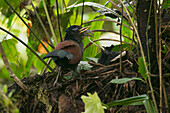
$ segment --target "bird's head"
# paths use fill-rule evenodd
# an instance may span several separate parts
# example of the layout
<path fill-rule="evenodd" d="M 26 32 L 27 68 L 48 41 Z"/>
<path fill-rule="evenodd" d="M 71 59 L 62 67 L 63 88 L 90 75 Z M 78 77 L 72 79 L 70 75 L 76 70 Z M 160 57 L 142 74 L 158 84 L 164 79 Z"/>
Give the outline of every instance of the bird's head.
<path fill-rule="evenodd" d="M 84 36 L 93 36 L 93 33 L 89 30 L 90 26 L 84 27 L 83 27 L 76 25 L 72 25 L 74 26 L 69 26 L 71 27 L 67 28 L 66 33 L 66 40 L 69 39 L 73 39 L 74 38 L 76 40 L 80 40 L 81 41 L 82 40 Z"/>

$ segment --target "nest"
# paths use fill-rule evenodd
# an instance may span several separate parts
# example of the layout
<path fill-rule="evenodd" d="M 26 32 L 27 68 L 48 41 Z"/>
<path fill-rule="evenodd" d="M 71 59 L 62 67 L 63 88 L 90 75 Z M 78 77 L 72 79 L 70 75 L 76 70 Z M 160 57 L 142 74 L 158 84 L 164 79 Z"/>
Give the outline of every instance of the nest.
<path fill-rule="evenodd" d="M 22 79 L 22 82 L 29 88 L 27 92 L 23 91 L 16 83 L 12 84 L 8 89 L 8 94 L 13 90 L 15 90 L 12 96 L 13 102 L 17 107 L 21 113 L 30 113 L 31 110 L 33 113 L 38 112 L 44 113 L 48 112 L 53 113 L 80 113 L 84 111 L 84 104 L 80 97 L 83 95 L 87 95 L 87 92 L 92 94 L 96 91 L 101 101 L 101 102 L 106 104 L 114 101 L 123 99 L 144 94 L 149 95 L 150 90 L 148 85 L 139 80 L 135 81 L 133 80 L 123 84 L 114 84 L 109 82 L 114 79 L 124 78 L 141 77 L 140 73 L 138 73 L 138 61 L 137 63 L 138 57 L 132 52 L 127 53 L 121 57 L 121 60 L 115 59 L 119 53 L 111 51 L 114 46 L 104 47 L 105 51 L 101 50 L 101 55 L 97 63 L 91 61 L 87 62 L 93 67 L 89 70 L 85 70 L 81 69 L 80 73 L 73 73 L 72 71 L 63 73 L 59 76 L 57 83 L 53 85 L 59 73 L 58 71 L 45 73 L 43 75 L 39 75 L 39 74 Z M 134 106 L 130 106 L 118 106 L 110 108 L 105 111 L 108 113 L 113 113 L 119 111 L 123 113 L 128 112 L 133 113 L 146 111 L 144 105 L 138 105 Z M 154 88 L 155 92 L 159 92 L 159 86 L 158 82 L 159 80 L 159 76 L 153 77 L 151 76 L 153 88 Z M 159 95 L 155 95 L 158 102 L 159 100 Z M 167 77 L 164 82 L 169 81 L 169 77 Z"/>
<path fill-rule="evenodd" d="M 131 81 L 127 83 L 123 84 L 113 84 L 109 82 L 113 79 L 124 78 L 140 77 L 139 73 L 137 73 L 137 64 L 134 59 L 130 59 L 126 58 L 122 59 L 122 68 L 120 73 L 120 64 L 118 60 L 109 65 L 104 65 L 97 63 L 89 62 L 89 64 L 93 65 L 92 69 L 87 71 L 82 71 L 78 74 L 74 74 L 70 72 L 62 75 L 59 79 L 55 87 L 53 85 L 54 82 L 58 73 L 58 72 L 55 73 L 49 72 L 42 75 L 36 75 L 32 76 L 22 79 L 22 81 L 29 89 L 28 93 L 24 92 L 19 86 L 15 84 L 11 85 L 8 89 L 9 92 L 14 89 L 13 97 L 15 100 L 13 101 L 21 113 L 23 112 L 26 113 L 32 111 L 32 113 L 38 112 L 47 113 L 45 112 L 74 113 L 79 113 L 84 111 L 84 104 L 80 97 L 83 95 L 87 95 L 87 92 L 92 93 L 97 92 L 100 98 L 103 103 L 107 103 L 126 98 L 142 94 L 146 94 L 149 90 L 147 85 L 140 81 Z M 115 112 L 120 110 L 122 112 L 140 112 L 144 110 L 144 106 L 118 106 L 113 108 L 108 109 L 107 112 Z"/>

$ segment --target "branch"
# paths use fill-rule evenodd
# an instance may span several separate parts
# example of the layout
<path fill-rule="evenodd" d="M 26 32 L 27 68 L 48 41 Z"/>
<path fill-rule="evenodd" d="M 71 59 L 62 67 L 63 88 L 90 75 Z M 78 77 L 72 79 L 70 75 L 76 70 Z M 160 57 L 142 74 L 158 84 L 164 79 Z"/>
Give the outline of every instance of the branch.
<path fill-rule="evenodd" d="M 11 78 L 14 79 L 15 83 L 16 82 L 26 93 L 28 89 L 26 85 L 24 85 L 21 81 L 13 72 L 6 57 L 5 53 L 1 44 L 1 41 L 0 44 L 0 50 L 2 58 L 7 69 L 9 73 Z"/>

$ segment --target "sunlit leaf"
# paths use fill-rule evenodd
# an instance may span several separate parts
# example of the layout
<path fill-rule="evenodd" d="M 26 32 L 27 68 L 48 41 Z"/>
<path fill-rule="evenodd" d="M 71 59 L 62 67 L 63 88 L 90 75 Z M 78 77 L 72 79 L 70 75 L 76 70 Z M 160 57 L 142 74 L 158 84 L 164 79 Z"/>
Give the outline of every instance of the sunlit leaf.
<path fill-rule="evenodd" d="M 85 95 L 81 96 L 81 98 L 85 104 L 85 112 L 83 113 L 104 113 L 104 109 L 103 109 L 101 101 L 96 92 L 93 94 L 93 95 L 89 93 L 88 94 L 87 92 L 88 96 L 83 96 Z"/>
<path fill-rule="evenodd" d="M 43 71 L 43 69 L 45 66 L 42 62 L 41 60 L 36 57 L 34 60 L 34 65 L 35 67 L 38 71 L 39 72 Z"/>
<path fill-rule="evenodd" d="M 7 93 L 7 85 L 4 85 L 3 88 L 3 92 L 6 93 Z"/>
<path fill-rule="evenodd" d="M 5 52 L 5 54 L 9 62 L 14 63 L 18 64 L 16 63 L 18 63 L 18 59 L 20 54 L 17 50 L 16 47 L 17 42 L 18 44 L 17 40 L 13 39 L 8 39 L 10 40 L 3 40 L 2 42 L 2 46 Z"/>

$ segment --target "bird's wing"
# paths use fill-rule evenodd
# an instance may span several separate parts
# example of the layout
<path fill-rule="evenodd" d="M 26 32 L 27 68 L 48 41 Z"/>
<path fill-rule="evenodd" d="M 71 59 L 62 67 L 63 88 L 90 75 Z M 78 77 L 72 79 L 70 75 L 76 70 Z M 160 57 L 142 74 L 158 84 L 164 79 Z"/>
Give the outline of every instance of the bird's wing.
<path fill-rule="evenodd" d="M 65 40 L 67 41 L 64 41 L 60 43 L 56 46 L 55 50 L 63 50 L 67 52 L 72 54 L 73 56 L 74 57 L 69 60 L 69 64 L 74 64 L 79 63 L 82 58 L 83 51 L 81 49 L 79 44 L 75 42 L 70 40 Z"/>
<path fill-rule="evenodd" d="M 70 60 L 71 59 L 74 57 L 72 54 L 67 52 L 68 51 L 60 50 L 55 50 L 49 53 L 45 56 L 44 56 L 43 60 L 44 59 L 52 57 L 54 59 L 60 58 L 64 58 L 64 57 Z"/>

